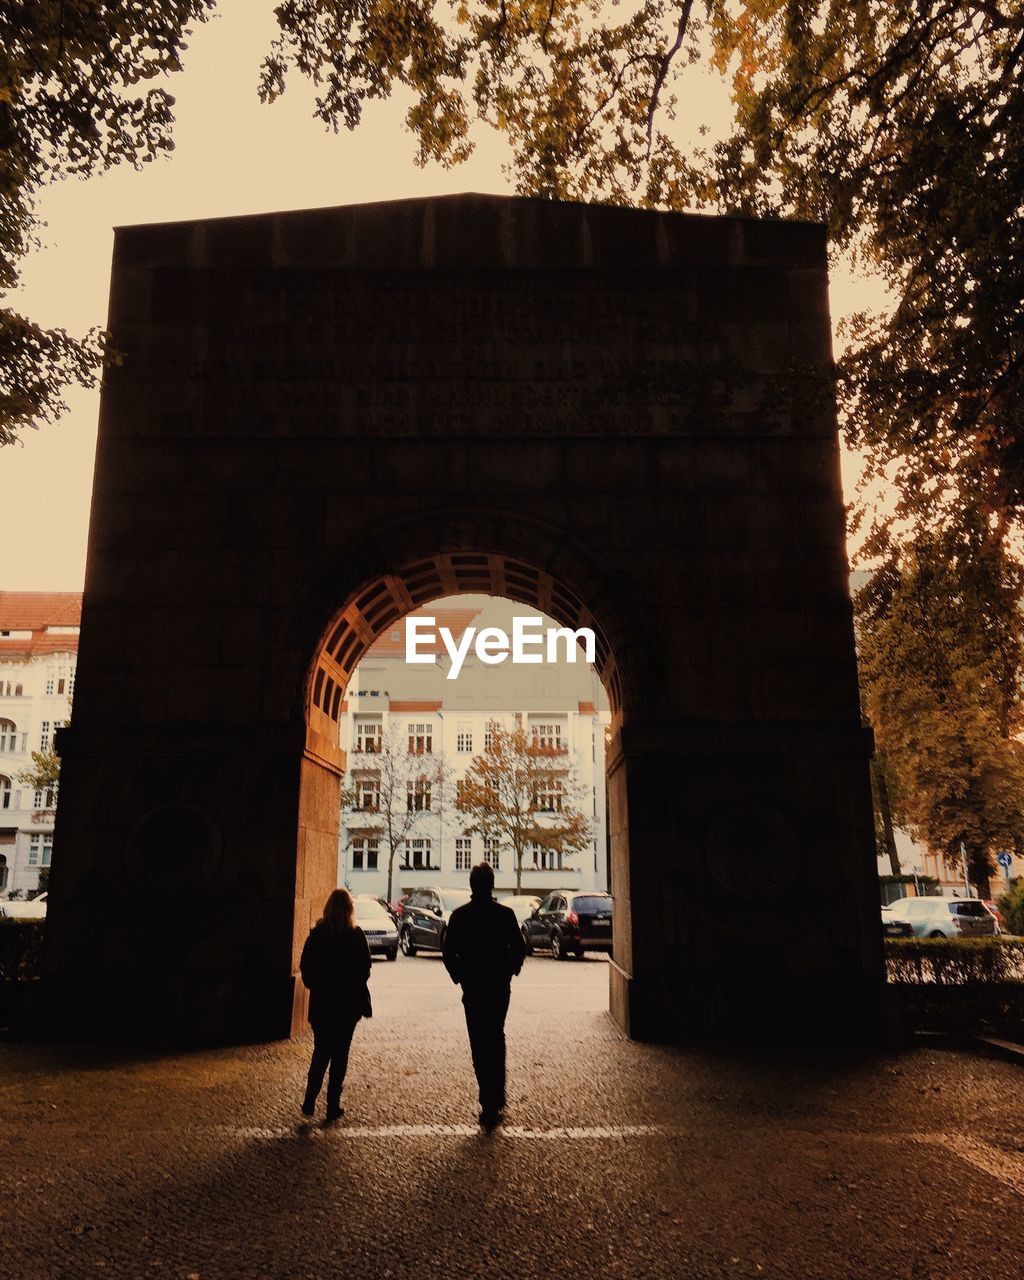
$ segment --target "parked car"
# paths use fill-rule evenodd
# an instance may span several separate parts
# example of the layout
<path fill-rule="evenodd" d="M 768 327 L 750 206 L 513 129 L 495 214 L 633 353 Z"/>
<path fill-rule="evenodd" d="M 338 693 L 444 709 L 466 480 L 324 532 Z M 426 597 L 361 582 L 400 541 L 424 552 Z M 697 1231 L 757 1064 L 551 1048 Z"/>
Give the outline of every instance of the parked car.
<path fill-rule="evenodd" d="M 912 924 L 905 918 L 901 918 L 896 915 L 891 905 L 881 907 L 881 916 L 883 937 L 914 937 L 914 930 Z"/>
<path fill-rule="evenodd" d="M 950 899 L 938 897 L 901 898 L 890 905 L 894 916 L 910 921 L 915 937 L 962 937 L 993 936 L 997 930 L 995 918 L 980 899 Z"/>
<path fill-rule="evenodd" d="M 389 961 L 396 961 L 398 949 L 398 929 L 390 914 L 375 896 L 369 895 L 359 895 L 354 898 L 355 912 L 355 923 L 363 930 L 372 956 L 376 954 L 384 954 Z"/>
<path fill-rule="evenodd" d="M 358 894 L 353 897 L 357 899 L 371 900 L 377 902 L 393 921 L 397 924 L 398 918 L 391 904 L 384 897 L 370 894 Z"/>
<path fill-rule="evenodd" d="M 400 943 L 404 956 L 414 956 L 418 950 L 440 951 L 443 946 L 445 933 L 452 911 L 470 901 L 470 890 L 459 888 L 430 887 L 413 890 L 404 902 L 400 928 Z"/>
<path fill-rule="evenodd" d="M 537 950 L 549 950 L 554 959 L 563 960 L 571 955 L 581 958 L 588 950 L 611 954 L 612 948 L 613 900 L 608 893 L 555 890 L 523 921 L 522 932 L 528 955 Z"/>
<path fill-rule="evenodd" d="M 521 928 L 524 922 L 542 902 L 542 898 L 535 895 L 507 895 L 497 900 L 502 904 L 510 908 L 516 916 L 517 922 Z"/>
<path fill-rule="evenodd" d="M 25 920 L 46 918 L 48 893 L 45 891 L 31 900 L 8 900 L 2 904 L 3 914 L 8 918 Z"/>
<path fill-rule="evenodd" d="M 994 900 L 982 900 L 985 906 L 995 918 L 997 925 L 997 932 L 1001 933 L 1006 931 L 1006 923 L 1005 918 Z"/>

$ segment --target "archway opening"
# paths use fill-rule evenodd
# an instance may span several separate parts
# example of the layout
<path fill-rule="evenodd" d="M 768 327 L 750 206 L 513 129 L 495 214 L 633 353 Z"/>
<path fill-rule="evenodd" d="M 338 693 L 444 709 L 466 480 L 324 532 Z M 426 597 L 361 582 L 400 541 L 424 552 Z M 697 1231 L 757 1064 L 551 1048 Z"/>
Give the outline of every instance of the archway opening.
<path fill-rule="evenodd" d="M 308 669 L 305 690 L 307 733 L 300 795 L 294 950 L 295 960 L 328 892 L 338 884 L 396 901 L 421 888 L 465 884 L 471 863 L 483 859 L 495 865 L 498 896 L 544 899 L 558 889 L 615 895 L 617 959 L 629 961 L 628 859 L 618 790 L 605 774 L 626 709 L 623 679 L 608 631 L 578 592 L 551 573 L 519 559 L 492 553 L 451 552 L 424 557 L 361 585 L 330 618 Z M 371 796 L 376 762 L 366 751 L 359 721 L 388 723 L 411 744 L 426 737 L 427 750 L 472 756 L 483 750 L 489 723 L 518 728 L 530 744 L 546 743 L 559 753 L 592 820 L 586 853 L 569 860 L 538 845 L 525 854 L 464 833 L 456 822 L 436 837 L 419 832 L 409 835 L 398 858 L 390 842 L 374 845 L 360 797 Z M 360 688 L 360 664 L 384 644 L 404 638 L 408 618 L 448 613 L 453 602 L 476 606 L 462 613 L 485 624 L 495 620 L 486 610 L 502 604 L 517 615 L 539 617 L 543 625 L 561 629 L 564 653 L 568 636 L 580 637 L 579 667 L 588 673 L 571 699 L 564 680 L 558 714 L 550 697 L 537 699 L 524 692 L 537 666 L 477 668 L 475 678 L 491 685 L 486 699 L 452 697 L 445 707 L 444 676 L 431 670 L 432 690 L 417 688 L 417 674 L 405 669 L 395 698 L 388 678 Z M 303 992 L 296 983 L 295 1028 L 302 1026 Z M 387 859 L 386 891 L 367 872 L 381 872 Z M 449 801 L 466 761 L 456 761 Z M 591 632 L 593 649 L 585 655 L 581 639 Z M 591 939 L 590 954 L 612 956 Z M 346 805 L 355 809 L 354 821 L 347 821 Z M 558 798 L 541 801 L 557 807 Z"/>

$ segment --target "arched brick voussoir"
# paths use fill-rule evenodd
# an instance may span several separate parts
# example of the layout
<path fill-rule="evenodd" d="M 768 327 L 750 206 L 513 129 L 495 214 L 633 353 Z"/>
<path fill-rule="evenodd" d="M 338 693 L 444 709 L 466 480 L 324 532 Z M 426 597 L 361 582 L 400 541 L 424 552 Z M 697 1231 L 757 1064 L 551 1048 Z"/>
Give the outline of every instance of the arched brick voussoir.
<path fill-rule="evenodd" d="M 404 613 L 447 595 L 478 593 L 500 595 L 542 610 L 564 626 L 591 626 L 597 635 L 598 667 L 617 717 L 642 718 L 654 707 L 659 652 L 645 622 L 646 611 L 629 594 L 615 570 L 561 529 L 504 510 L 438 510 L 383 526 L 360 542 L 334 548 L 284 622 L 273 656 L 264 709 L 267 720 L 299 722 L 308 717 L 317 670 L 325 654 L 332 674 L 348 676 L 372 640 Z"/>

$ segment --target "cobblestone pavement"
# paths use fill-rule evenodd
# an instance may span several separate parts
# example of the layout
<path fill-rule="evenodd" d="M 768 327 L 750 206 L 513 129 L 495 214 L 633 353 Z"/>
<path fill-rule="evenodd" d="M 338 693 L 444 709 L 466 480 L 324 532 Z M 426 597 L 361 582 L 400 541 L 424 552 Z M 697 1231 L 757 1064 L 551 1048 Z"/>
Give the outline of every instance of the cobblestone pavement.
<path fill-rule="evenodd" d="M 490 1137 L 479 1132 L 461 1008 L 437 958 L 376 962 L 372 979 L 376 1016 L 356 1031 L 342 1121 L 329 1129 L 298 1116 L 309 1041 L 185 1054 L 128 1056 L 86 1047 L 0 1045 L 0 1273 L 15 1280 L 49 1277 L 299 1278 L 566 1277 L 776 1278 L 1021 1277 L 1024 1267 L 1019 1218 L 1024 1205 L 1024 1073 L 1013 1064 L 936 1050 L 819 1061 L 748 1060 L 742 1053 L 681 1051 L 631 1044 L 607 1018 L 607 967 L 601 959 L 563 963 L 533 957 L 514 988 L 509 1024 L 510 1106 L 507 1127 Z"/>

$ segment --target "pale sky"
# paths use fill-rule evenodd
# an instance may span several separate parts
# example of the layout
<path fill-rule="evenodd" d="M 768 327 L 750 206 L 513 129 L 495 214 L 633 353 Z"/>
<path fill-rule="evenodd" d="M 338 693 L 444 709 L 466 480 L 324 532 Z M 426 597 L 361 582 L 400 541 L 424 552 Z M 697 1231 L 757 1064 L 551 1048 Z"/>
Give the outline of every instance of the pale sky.
<path fill-rule="evenodd" d="M 45 191 L 39 210 L 46 223 L 43 248 L 23 264 L 23 288 L 6 300 L 38 322 L 77 334 L 105 322 L 113 226 L 471 191 L 511 195 L 511 183 L 501 171 L 507 152 L 496 134 L 481 134 L 475 157 L 453 170 L 413 165 L 414 142 L 402 127 L 402 103 L 369 104 L 357 132 L 328 133 L 312 116 L 313 90 L 297 76 L 274 106 L 260 106 L 256 93 L 259 65 L 275 34 L 274 0 L 221 0 L 216 18 L 194 34 L 181 73 L 166 82 L 176 99 L 173 156 L 135 171 L 123 167 L 85 182 L 69 180 Z M 58 425 L 24 433 L 24 445 L 0 449 L 0 509 L 4 514 L 0 558 L 0 590 L 81 590 L 83 583 L 99 396 L 72 388 L 66 395 L 71 410 Z M 873 287 L 833 276 L 832 311 L 836 318 L 874 294 Z M 709 80 L 700 100 L 705 120 L 720 119 L 725 102 L 721 87 Z M 686 112 L 693 126 L 702 122 L 697 112 Z"/>

